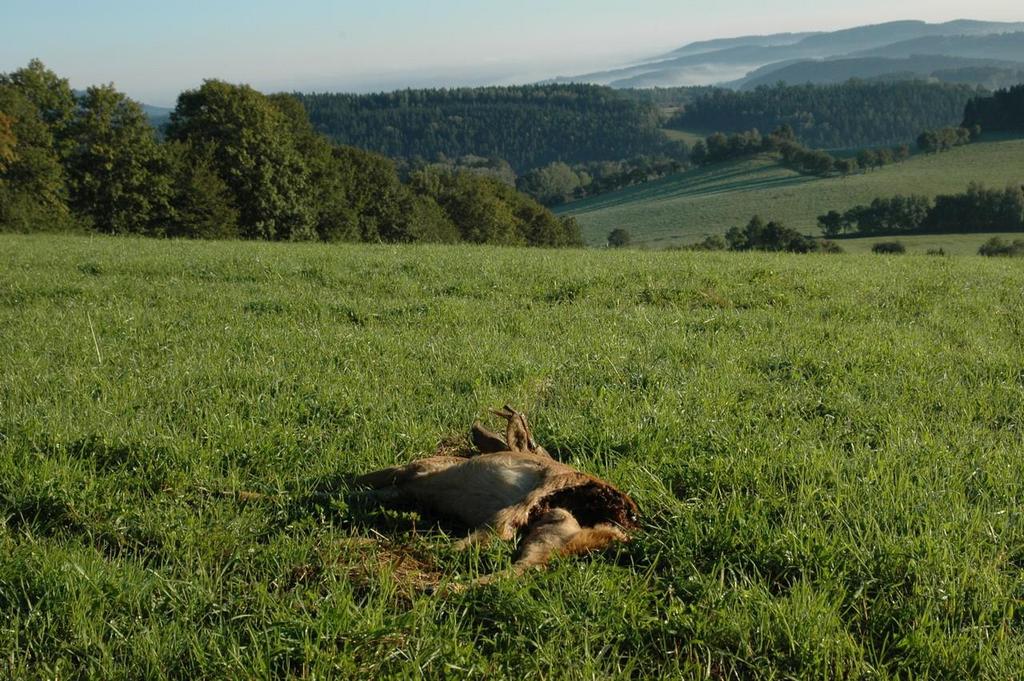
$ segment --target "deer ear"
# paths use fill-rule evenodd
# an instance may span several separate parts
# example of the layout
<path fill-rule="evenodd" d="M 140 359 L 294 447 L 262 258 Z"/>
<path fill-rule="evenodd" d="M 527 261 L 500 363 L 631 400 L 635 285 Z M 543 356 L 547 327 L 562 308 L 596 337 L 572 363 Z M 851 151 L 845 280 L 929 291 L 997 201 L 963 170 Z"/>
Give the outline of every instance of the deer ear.
<path fill-rule="evenodd" d="M 499 435 L 488 429 L 478 422 L 474 422 L 471 428 L 471 440 L 475 447 L 482 453 L 493 453 L 509 450 L 509 445 Z"/>

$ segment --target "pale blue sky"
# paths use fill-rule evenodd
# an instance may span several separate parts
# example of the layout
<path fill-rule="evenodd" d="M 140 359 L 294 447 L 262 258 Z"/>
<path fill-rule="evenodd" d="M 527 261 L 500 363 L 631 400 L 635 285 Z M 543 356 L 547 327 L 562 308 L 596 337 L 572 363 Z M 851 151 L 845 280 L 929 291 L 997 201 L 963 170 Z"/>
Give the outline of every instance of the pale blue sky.
<path fill-rule="evenodd" d="M 970 3 L 946 0 L 691 0 L 545 0 L 366 0 L 269 2 L 262 0 L 0 0 L 0 71 L 10 71 L 37 56 L 77 87 L 109 81 L 135 98 L 154 104 L 171 105 L 180 90 L 198 85 L 205 76 L 250 83 L 263 90 L 368 90 L 437 83 L 521 82 L 606 67 L 637 57 L 660 53 L 694 40 L 754 33 L 832 29 L 898 19 L 948 20 L 958 18 L 1013 21 L 1024 19 L 1024 11 L 1017 0 L 980 0 Z"/>

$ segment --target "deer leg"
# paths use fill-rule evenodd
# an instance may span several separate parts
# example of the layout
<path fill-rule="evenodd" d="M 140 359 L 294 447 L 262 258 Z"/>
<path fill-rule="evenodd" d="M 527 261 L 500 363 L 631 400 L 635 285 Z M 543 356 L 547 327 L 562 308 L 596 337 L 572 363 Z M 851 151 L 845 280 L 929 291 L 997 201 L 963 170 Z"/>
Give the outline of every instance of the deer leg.
<path fill-rule="evenodd" d="M 577 534 L 581 531 L 580 526 L 572 514 L 562 508 L 555 508 L 548 511 L 536 521 L 523 541 L 516 564 L 524 568 L 534 566 L 542 566 L 547 564 L 551 557 L 557 553 L 561 553 L 566 544 Z"/>
<path fill-rule="evenodd" d="M 495 453 L 509 450 L 509 446 L 504 439 L 478 422 L 474 422 L 471 428 L 471 441 L 480 453 Z"/>
<path fill-rule="evenodd" d="M 628 537 L 622 530 L 615 526 L 607 524 L 601 524 L 591 528 L 584 528 L 569 538 L 561 548 L 561 554 L 566 555 L 577 555 L 602 550 L 614 543 L 628 541 Z"/>
<path fill-rule="evenodd" d="M 517 559 L 511 568 L 479 577 L 471 582 L 469 586 L 479 586 L 493 583 L 497 580 L 521 575 L 531 569 L 538 569 L 546 565 L 553 555 L 563 552 L 564 547 L 580 530 L 580 526 L 574 517 L 564 509 L 556 508 L 549 511 L 539 518 L 531 527 L 530 531 L 524 539 Z"/>
<path fill-rule="evenodd" d="M 494 538 L 497 538 L 503 541 L 509 541 L 515 538 L 516 530 L 516 526 L 504 521 L 500 514 L 497 518 L 481 527 L 472 531 L 465 537 L 456 542 L 453 546 L 458 550 L 464 550 L 473 546 L 483 544 Z"/>
<path fill-rule="evenodd" d="M 356 484 L 377 489 L 400 485 L 431 474 L 439 472 L 458 464 L 465 463 L 465 459 L 461 457 L 443 456 L 436 456 L 415 461 L 405 465 L 391 467 L 363 475 L 356 478 Z"/>

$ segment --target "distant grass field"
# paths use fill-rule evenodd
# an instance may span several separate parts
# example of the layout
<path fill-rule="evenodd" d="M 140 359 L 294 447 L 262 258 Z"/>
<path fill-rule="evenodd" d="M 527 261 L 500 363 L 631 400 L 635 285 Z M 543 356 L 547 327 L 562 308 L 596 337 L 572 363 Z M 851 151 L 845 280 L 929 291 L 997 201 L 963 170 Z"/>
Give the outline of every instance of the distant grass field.
<path fill-rule="evenodd" d="M 684 142 L 692 147 L 699 141 L 703 141 L 708 135 L 697 132 L 680 130 L 669 128 L 662 128 L 661 131 L 671 140 Z"/>
<path fill-rule="evenodd" d="M 314 678 L 1024 678 L 1024 295 L 1024 268 L 1005 259 L 521 250 L 463 247 L 378 247 L 0 236 L 0 676 L 15 678 L 224 678 L 289 676 Z M 469 555 L 452 551 L 452 539 L 410 513 L 383 512 L 346 483 L 349 475 L 421 456 L 506 401 L 528 411 L 538 441 L 567 460 L 628 490 L 640 504 L 645 529 L 620 552 L 557 564 L 549 571 L 453 595 L 423 590 L 508 565 L 512 550 L 499 544 Z"/>
<path fill-rule="evenodd" d="M 621 227 L 630 231 L 636 244 L 657 248 L 694 243 L 709 234 L 725 233 L 731 226 L 744 224 L 755 214 L 779 220 L 806 233 L 818 234 L 817 216 L 833 209 L 841 211 L 881 196 L 912 193 L 930 195 L 964 191 L 970 182 L 980 182 L 999 189 L 1012 182 L 1024 182 L 1024 139 L 994 138 L 937 155 L 916 155 L 905 162 L 844 178 L 818 178 L 802 175 L 781 166 L 772 158 L 763 157 L 694 169 L 644 184 L 560 206 L 558 212 L 574 215 L 580 222 L 588 245 L 603 244 L 610 230 Z"/>
<path fill-rule="evenodd" d="M 925 254 L 930 250 L 941 250 L 947 255 L 977 255 L 980 246 L 994 236 L 1008 242 L 1017 239 L 1024 239 L 1024 233 L 1003 232 L 1001 233 L 952 234 L 871 237 L 840 239 L 837 242 L 846 253 L 870 253 L 873 246 L 880 242 L 900 241 L 906 248 L 909 254 Z"/>

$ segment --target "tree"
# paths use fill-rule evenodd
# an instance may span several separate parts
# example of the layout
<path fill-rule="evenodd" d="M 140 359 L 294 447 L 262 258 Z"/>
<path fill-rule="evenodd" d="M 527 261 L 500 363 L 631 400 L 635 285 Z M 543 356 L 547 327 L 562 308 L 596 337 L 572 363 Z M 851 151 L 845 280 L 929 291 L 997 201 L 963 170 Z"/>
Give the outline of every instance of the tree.
<path fill-rule="evenodd" d="M 816 150 L 805 153 L 801 159 L 803 167 L 815 174 L 824 176 L 832 172 L 834 165 L 834 160 L 832 156 L 826 152 L 820 150 Z"/>
<path fill-rule="evenodd" d="M 894 159 L 894 156 L 892 150 L 885 148 L 881 148 L 876 151 L 875 156 L 875 167 L 880 168 L 892 163 Z"/>
<path fill-rule="evenodd" d="M 332 234 L 321 231 L 321 237 L 329 240 L 352 239 L 366 241 L 406 242 L 417 240 L 416 231 L 410 221 L 410 213 L 413 194 L 401 183 L 394 164 L 391 160 L 373 153 L 350 147 L 337 147 L 332 151 L 340 190 L 348 207 L 351 223 L 346 226 L 340 220 L 344 213 L 344 203 L 339 203 L 339 217 L 338 230 Z M 421 205 L 420 218 L 428 216 Z M 419 191 L 422 196 L 429 192 Z"/>
<path fill-rule="evenodd" d="M 239 211 L 234 204 L 231 190 L 217 173 L 213 150 L 209 147 L 201 146 L 197 147 L 188 143 L 168 142 L 164 148 L 170 166 L 171 188 L 170 208 L 165 232 L 167 236 L 211 239 L 218 238 L 238 238 Z"/>
<path fill-rule="evenodd" d="M 68 135 L 68 129 L 74 117 L 77 106 L 76 98 L 67 80 L 59 77 L 38 59 L 33 59 L 24 67 L 7 74 L 0 75 L 0 85 L 9 85 L 26 97 L 35 107 L 42 123 L 46 125 L 53 137 L 59 156 L 63 156 Z"/>
<path fill-rule="evenodd" d="M 14 132 L 14 118 L 0 112 L 0 174 L 4 173 L 7 169 L 17 158 L 15 151 L 17 144 L 17 138 Z"/>
<path fill-rule="evenodd" d="M 607 238 L 607 243 L 609 247 L 616 248 L 623 248 L 628 246 L 632 241 L 631 233 L 627 230 L 622 228 L 614 228 L 609 234 Z"/>
<path fill-rule="evenodd" d="M 795 143 L 797 139 L 795 132 L 791 125 L 787 123 L 780 125 L 773 131 L 771 136 L 781 141 Z"/>
<path fill-rule="evenodd" d="M 562 203 L 571 198 L 576 190 L 581 187 L 581 180 L 571 167 L 562 162 L 554 162 L 546 166 L 529 171 L 520 180 L 518 184 L 519 189 L 527 193 L 545 205 L 554 205 Z"/>
<path fill-rule="evenodd" d="M 695 164 L 702 165 L 708 161 L 708 149 L 704 141 L 700 140 L 693 145 L 690 157 Z"/>
<path fill-rule="evenodd" d="M 754 215 L 744 228 L 733 227 L 726 233 L 725 238 L 729 245 L 730 250 L 737 251 L 753 250 L 772 251 L 784 251 L 800 253 L 806 253 L 818 250 L 818 244 L 815 240 L 785 226 L 780 222 L 774 221 L 766 222 L 758 215 Z"/>
<path fill-rule="evenodd" d="M 864 169 L 866 171 L 875 166 L 877 157 L 875 151 L 868 149 L 863 149 L 858 152 L 856 160 L 860 168 Z"/>
<path fill-rule="evenodd" d="M 412 239 L 419 242 L 452 243 L 459 241 L 460 235 L 458 229 L 438 203 L 429 196 L 419 195 L 410 195 L 408 219 L 409 223 L 408 233 Z"/>
<path fill-rule="evenodd" d="M 70 226 L 71 218 L 67 205 L 67 195 L 64 171 L 54 141 L 53 133 L 36 104 L 16 85 L 6 77 L 0 78 L 0 118 L 2 122 L 0 148 L 0 229 L 22 231 L 48 230 Z"/>
<path fill-rule="evenodd" d="M 582 246 L 583 242 L 580 228 L 576 219 L 570 216 L 556 217 L 548 209 L 525 196 L 510 194 L 507 199 L 513 206 L 514 215 L 522 224 L 522 230 L 528 246 L 565 247 Z"/>
<path fill-rule="evenodd" d="M 165 132 L 169 139 L 212 148 L 217 173 L 231 190 L 240 215 L 239 225 L 242 237 L 272 239 L 305 239 L 315 236 L 314 218 L 309 199 L 309 171 L 297 149 L 294 124 L 272 100 L 248 86 L 231 84 L 217 80 L 206 80 L 199 89 L 185 91 L 180 95 Z"/>
<path fill-rule="evenodd" d="M 840 158 L 835 161 L 835 170 L 844 176 L 854 173 L 859 167 L 856 159 L 848 158 Z"/>
<path fill-rule="evenodd" d="M 465 170 L 453 170 L 432 166 L 413 174 L 410 182 L 412 189 L 418 193 L 435 199 L 458 230 L 463 240 L 480 243 L 558 247 L 582 245 L 582 238 L 576 220 L 556 218 L 550 211 L 525 194 L 518 192 L 512 187 L 490 176 L 475 174 Z"/>
<path fill-rule="evenodd" d="M 830 210 L 827 214 L 819 216 L 817 219 L 818 224 L 824 236 L 831 238 L 838 236 L 843 230 L 846 225 L 842 214 L 834 210 Z"/>
<path fill-rule="evenodd" d="M 935 131 L 931 130 L 926 130 L 917 137 L 916 143 L 920 151 L 927 153 L 934 152 L 939 150 L 939 138 Z"/>
<path fill-rule="evenodd" d="M 170 184 L 161 150 L 157 144 L 153 130 L 140 106 L 109 86 L 89 87 L 69 128 L 75 144 L 69 151 L 67 164 L 72 208 L 91 219 L 95 229 L 110 233 L 160 233 L 168 216 Z"/>

